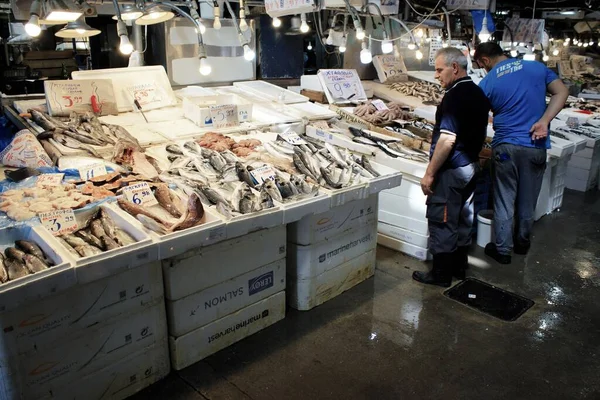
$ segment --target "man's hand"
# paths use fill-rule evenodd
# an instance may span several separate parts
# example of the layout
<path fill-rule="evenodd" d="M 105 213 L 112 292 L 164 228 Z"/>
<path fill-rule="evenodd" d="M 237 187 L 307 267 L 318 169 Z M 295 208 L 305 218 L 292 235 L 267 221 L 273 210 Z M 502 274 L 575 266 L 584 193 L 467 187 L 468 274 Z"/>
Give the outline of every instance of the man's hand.
<path fill-rule="evenodd" d="M 533 141 L 544 139 L 548 136 L 548 123 L 544 121 L 540 120 L 534 124 L 530 130 L 530 133 L 532 133 L 531 137 Z"/>
<path fill-rule="evenodd" d="M 432 187 L 432 186 L 434 182 L 434 176 L 432 175 L 426 174 L 422 179 L 420 183 L 424 195 L 428 196 L 432 194 L 433 194 Z"/>

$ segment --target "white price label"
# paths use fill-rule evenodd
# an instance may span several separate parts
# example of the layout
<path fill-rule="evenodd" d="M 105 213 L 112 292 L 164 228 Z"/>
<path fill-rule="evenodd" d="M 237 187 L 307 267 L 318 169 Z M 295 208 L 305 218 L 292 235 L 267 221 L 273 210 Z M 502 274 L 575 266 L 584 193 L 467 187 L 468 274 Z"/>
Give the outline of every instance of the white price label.
<path fill-rule="evenodd" d="M 58 186 L 62 185 L 62 181 L 64 176 L 64 173 L 52 173 L 48 174 L 42 174 L 38 176 L 36 183 L 37 186 Z"/>
<path fill-rule="evenodd" d="M 67 209 L 63 210 L 58 210 L 40 213 L 38 215 L 43 226 L 47 229 L 55 236 L 63 235 L 74 232 L 78 227 L 73 210 L 71 209 Z"/>
<path fill-rule="evenodd" d="M 97 164 L 92 164 L 79 168 L 79 173 L 82 180 L 89 180 L 89 179 L 107 174 L 106 166 L 102 163 L 95 163 Z"/>
<path fill-rule="evenodd" d="M 273 169 L 269 166 L 264 165 L 266 166 L 259 167 L 252 170 L 251 173 L 253 177 L 258 183 L 259 184 L 261 184 L 268 180 L 273 180 L 277 177 Z"/>
<path fill-rule="evenodd" d="M 222 105 L 210 106 L 210 113 L 212 121 L 213 128 L 220 128 L 233 127 L 239 125 L 238 112 L 236 105 L 229 104 L 227 105 Z"/>
<path fill-rule="evenodd" d="M 142 108 L 153 103 L 160 103 L 162 100 L 162 96 L 160 91 L 155 84 L 148 83 L 146 84 L 142 84 L 131 86 L 128 89 L 129 92 L 133 98 L 133 99 L 137 100 Z"/>
<path fill-rule="evenodd" d="M 335 83 L 328 83 L 327 87 L 332 95 L 336 98 L 347 100 L 351 100 L 357 96 L 357 91 L 355 85 L 350 82 L 337 82 Z"/>
<path fill-rule="evenodd" d="M 382 100 L 376 99 L 378 100 L 373 100 L 372 103 L 378 111 L 379 111 L 390 110 Z"/>
<path fill-rule="evenodd" d="M 147 182 L 142 182 L 136 184 L 130 185 L 123 188 L 123 193 L 128 201 L 138 205 L 150 206 L 158 204 L 158 202 L 155 197 Z"/>
<path fill-rule="evenodd" d="M 297 134 L 298 133 L 292 132 L 285 132 L 287 133 L 283 133 L 279 134 L 280 137 L 287 142 L 293 145 L 299 145 L 306 144 L 306 141 Z"/>

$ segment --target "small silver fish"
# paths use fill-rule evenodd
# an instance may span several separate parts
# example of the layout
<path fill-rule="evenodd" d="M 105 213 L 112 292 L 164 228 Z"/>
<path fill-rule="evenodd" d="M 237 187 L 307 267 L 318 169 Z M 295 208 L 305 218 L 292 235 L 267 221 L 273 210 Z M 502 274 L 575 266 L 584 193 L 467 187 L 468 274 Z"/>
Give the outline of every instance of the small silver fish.
<path fill-rule="evenodd" d="M 159 234 L 166 234 L 168 230 L 165 226 L 153 219 L 142 214 L 138 214 L 136 217 L 143 225 L 145 227 L 150 230 Z"/>

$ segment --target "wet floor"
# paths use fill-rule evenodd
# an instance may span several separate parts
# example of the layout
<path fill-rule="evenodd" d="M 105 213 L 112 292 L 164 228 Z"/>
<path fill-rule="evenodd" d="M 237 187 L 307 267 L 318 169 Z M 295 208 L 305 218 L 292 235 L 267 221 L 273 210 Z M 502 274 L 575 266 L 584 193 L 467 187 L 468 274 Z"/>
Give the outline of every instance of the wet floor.
<path fill-rule="evenodd" d="M 486 259 L 480 247 L 471 251 L 468 275 L 532 299 L 536 304 L 515 322 L 505 322 L 476 311 L 443 296 L 441 288 L 421 286 L 411 280 L 412 271 L 423 268 L 423 263 L 385 248 L 378 248 L 378 267 L 374 277 L 332 300 L 308 312 L 289 311 L 284 320 L 182 371 L 172 373 L 169 377 L 138 394 L 135 399 L 195 400 L 200 399 L 581 399 L 600 399 L 600 194 L 585 194 L 567 191 L 562 210 L 544 218 L 535 225 L 533 245 L 528 256 L 513 256 L 513 264 L 505 266 Z"/>

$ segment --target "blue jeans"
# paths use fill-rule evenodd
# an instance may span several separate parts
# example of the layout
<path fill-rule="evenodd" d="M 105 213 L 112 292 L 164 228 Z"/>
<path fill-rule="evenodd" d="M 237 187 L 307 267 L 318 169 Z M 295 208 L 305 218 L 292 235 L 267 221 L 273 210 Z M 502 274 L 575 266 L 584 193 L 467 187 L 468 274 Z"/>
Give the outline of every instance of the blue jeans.
<path fill-rule="evenodd" d="M 509 144 L 501 144 L 493 148 L 493 189 L 495 242 L 499 253 L 505 255 L 510 255 L 513 248 L 513 237 L 520 246 L 529 246 L 531 230 L 534 222 L 534 213 L 541 187 L 546 166 L 546 149 L 531 148 Z"/>

